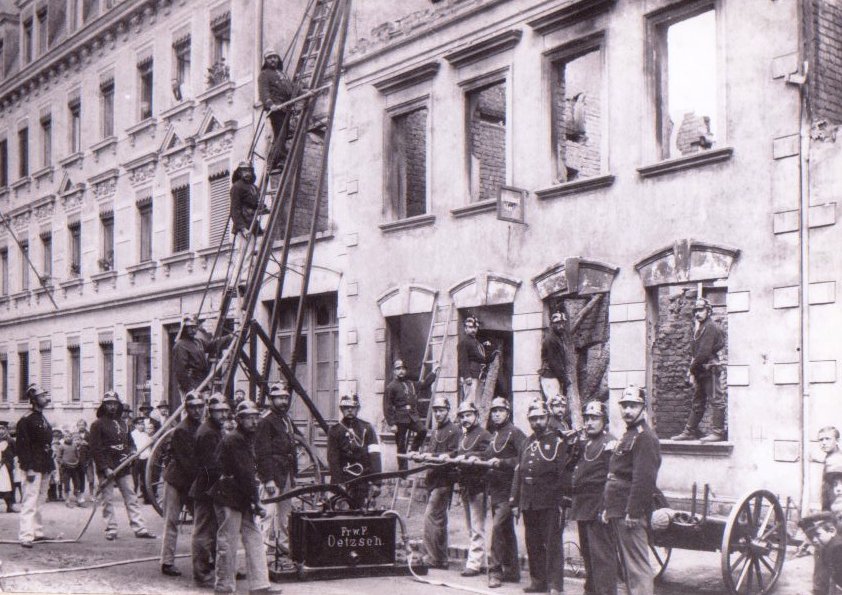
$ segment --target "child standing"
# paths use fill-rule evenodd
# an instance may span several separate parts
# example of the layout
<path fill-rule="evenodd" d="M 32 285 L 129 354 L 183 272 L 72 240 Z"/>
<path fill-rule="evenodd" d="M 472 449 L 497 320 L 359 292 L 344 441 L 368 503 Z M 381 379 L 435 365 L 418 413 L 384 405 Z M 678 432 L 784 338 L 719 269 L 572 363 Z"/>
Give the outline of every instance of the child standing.
<path fill-rule="evenodd" d="M 812 595 L 831 595 L 842 592 L 842 538 L 839 534 L 831 512 L 825 511 L 820 513 L 804 517 L 799 523 L 799 527 L 803 530 L 815 547 L 813 582 Z"/>
<path fill-rule="evenodd" d="M 819 430 L 818 435 L 818 440 L 824 457 L 823 461 L 822 488 L 822 510 L 826 511 L 830 510 L 830 505 L 836 497 L 833 493 L 833 476 L 838 475 L 842 478 L 842 451 L 839 446 L 840 431 L 834 426 L 827 426 Z"/>

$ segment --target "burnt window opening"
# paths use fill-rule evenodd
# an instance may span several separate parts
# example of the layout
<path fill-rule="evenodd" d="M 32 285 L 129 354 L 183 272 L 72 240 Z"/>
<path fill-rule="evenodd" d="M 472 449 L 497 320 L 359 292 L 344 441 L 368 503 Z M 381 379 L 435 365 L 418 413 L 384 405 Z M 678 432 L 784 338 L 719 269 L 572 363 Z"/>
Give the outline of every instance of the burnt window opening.
<path fill-rule="evenodd" d="M 389 159 L 388 193 L 390 200 L 391 218 L 397 220 L 425 214 L 427 210 L 427 129 L 428 109 L 424 107 L 393 116 L 390 121 L 390 133 L 388 153 Z"/>
<path fill-rule="evenodd" d="M 506 141 L 507 131 L 506 80 L 501 80 L 469 91 L 466 96 L 468 139 L 468 162 L 470 197 L 471 202 L 496 200 L 501 186 L 505 184 L 506 176 Z"/>

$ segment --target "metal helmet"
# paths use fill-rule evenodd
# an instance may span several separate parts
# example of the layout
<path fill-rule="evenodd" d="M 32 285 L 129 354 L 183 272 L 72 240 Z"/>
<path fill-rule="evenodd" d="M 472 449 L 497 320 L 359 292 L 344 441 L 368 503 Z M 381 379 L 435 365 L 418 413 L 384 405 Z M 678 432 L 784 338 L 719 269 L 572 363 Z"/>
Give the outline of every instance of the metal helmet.
<path fill-rule="evenodd" d="M 531 403 L 528 409 L 527 418 L 537 417 L 544 416 L 548 416 L 549 412 L 547 406 L 543 400 L 537 399 Z"/>
<path fill-rule="evenodd" d="M 583 417 L 588 416 L 595 416 L 607 419 L 607 409 L 604 402 L 596 400 L 590 400 L 583 406 L 582 413 Z"/>
<path fill-rule="evenodd" d="M 208 402 L 208 407 L 209 411 L 217 411 L 215 410 L 229 411 L 230 407 L 224 395 L 218 392 L 213 394 L 210 398 Z"/>
<path fill-rule="evenodd" d="M 493 410 L 498 408 L 502 408 L 506 409 L 511 414 L 511 406 L 508 400 L 503 397 L 495 397 L 491 402 L 489 410 Z"/>
<path fill-rule="evenodd" d="M 479 411 L 473 401 L 467 400 L 462 402 L 459 406 L 457 410 L 457 415 L 460 416 L 465 413 L 471 412 L 478 416 Z"/>
<path fill-rule="evenodd" d="M 451 408 L 450 401 L 446 397 L 442 396 L 436 396 L 432 401 L 430 405 L 432 409 L 445 409 L 449 411 Z"/>
<path fill-rule="evenodd" d="M 547 404 L 550 407 L 556 405 L 567 406 L 568 400 L 566 396 L 559 394 L 549 397 Z"/>
<path fill-rule="evenodd" d="M 252 401 L 247 400 L 242 402 L 237 406 L 236 415 L 238 417 L 243 417 L 249 415 L 259 415 L 260 411 Z"/>
<path fill-rule="evenodd" d="M 198 327 L 198 320 L 196 316 L 188 314 L 185 314 L 182 319 L 182 326 L 187 327 Z"/>
<path fill-rule="evenodd" d="M 550 319 L 551 323 L 564 322 L 565 318 L 564 314 L 560 311 L 556 311 L 551 314 L 551 315 Z"/>
<path fill-rule="evenodd" d="M 263 56 L 264 60 L 272 56 L 276 57 L 281 58 L 280 54 L 274 49 L 272 48 L 267 48 L 264 52 Z"/>
<path fill-rule="evenodd" d="M 101 403 L 112 402 L 120 403 L 120 399 L 118 394 L 112 390 L 108 391 L 103 395 Z"/>
<path fill-rule="evenodd" d="M 631 383 L 623 392 L 623 394 L 618 403 L 632 403 L 645 404 L 646 394 L 646 390 Z"/>
<path fill-rule="evenodd" d="M 32 383 L 27 387 L 25 395 L 29 400 L 33 400 L 37 396 L 48 394 L 48 392 L 42 388 L 36 383 Z"/>
<path fill-rule="evenodd" d="M 465 317 L 464 321 L 464 325 L 472 324 L 478 327 L 480 326 L 480 322 L 479 317 L 473 314 L 469 314 Z"/>
<path fill-rule="evenodd" d="M 270 387 L 269 394 L 270 398 L 278 396 L 285 396 L 288 398 L 290 397 L 290 393 L 284 384 L 280 383 L 275 383 Z"/>
<path fill-rule="evenodd" d="M 252 170 L 253 172 L 253 166 L 250 161 L 244 160 L 240 162 L 239 163 L 236 169 L 237 170 Z"/>
<path fill-rule="evenodd" d="M 712 311 L 712 306 L 710 301 L 704 298 L 700 298 L 695 301 L 692 309 L 694 312 L 698 310 L 705 310 Z"/>
<path fill-rule="evenodd" d="M 340 408 L 347 407 L 351 407 L 360 408 L 360 403 L 359 398 L 357 394 L 353 394 L 351 395 L 344 395 L 340 398 L 339 405 Z"/>
<path fill-rule="evenodd" d="M 184 401 L 185 407 L 196 406 L 204 406 L 205 403 L 203 398 L 195 391 L 191 391 L 187 393 Z"/>

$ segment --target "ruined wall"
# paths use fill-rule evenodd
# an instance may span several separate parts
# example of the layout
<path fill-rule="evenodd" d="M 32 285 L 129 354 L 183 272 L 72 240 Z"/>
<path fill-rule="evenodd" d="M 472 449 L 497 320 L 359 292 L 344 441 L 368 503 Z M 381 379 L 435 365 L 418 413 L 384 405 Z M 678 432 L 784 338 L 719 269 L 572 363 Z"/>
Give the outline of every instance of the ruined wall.
<path fill-rule="evenodd" d="M 398 116 L 394 118 L 393 123 L 400 141 L 400 147 L 395 149 L 400 151 L 403 164 L 403 171 L 405 178 L 403 186 L 405 194 L 406 218 L 426 213 L 426 159 L 427 141 L 426 137 L 427 109 L 423 108 Z"/>
<path fill-rule="evenodd" d="M 813 0 L 807 8 L 810 13 L 807 17 L 808 39 L 812 38 L 810 42 L 811 46 L 809 53 L 813 54 L 810 68 L 811 98 L 814 122 L 822 120 L 835 125 L 842 124 L 842 3 L 837 0 Z"/>
<path fill-rule="evenodd" d="M 491 86 L 472 92 L 469 99 L 473 108 L 470 114 L 470 151 L 473 158 L 479 161 L 479 195 L 472 197 L 476 200 L 496 199 L 500 186 L 505 183 L 506 165 L 506 82 L 502 81 Z"/>
<path fill-rule="evenodd" d="M 593 74 L 600 70 L 600 50 L 595 50 L 573 60 L 554 63 L 556 80 L 553 92 L 553 110 L 558 166 L 557 181 L 564 182 L 596 176 L 601 173 L 601 155 L 600 150 L 602 139 L 601 106 L 602 102 L 600 84 L 602 78 Z"/>

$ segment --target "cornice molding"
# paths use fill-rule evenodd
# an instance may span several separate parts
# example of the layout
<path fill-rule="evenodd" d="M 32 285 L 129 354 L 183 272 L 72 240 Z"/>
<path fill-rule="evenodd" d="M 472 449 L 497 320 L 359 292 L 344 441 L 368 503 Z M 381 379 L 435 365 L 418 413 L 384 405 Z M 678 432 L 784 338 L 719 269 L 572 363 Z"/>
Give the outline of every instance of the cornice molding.
<path fill-rule="evenodd" d="M 521 40 L 523 33 L 521 29 L 513 29 L 473 43 L 466 47 L 460 48 L 445 55 L 444 57 L 453 67 L 460 68 L 469 65 L 489 57 L 514 48 Z"/>
<path fill-rule="evenodd" d="M 579 21 L 597 16 L 611 9 L 616 4 L 616 0 L 576 0 L 537 18 L 527 21 L 527 25 L 533 28 L 539 35 L 545 35 Z"/>
<path fill-rule="evenodd" d="M 440 68 L 440 62 L 437 60 L 406 70 L 404 70 L 374 83 L 374 87 L 382 94 L 387 95 L 430 80 L 435 77 Z"/>

